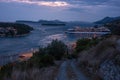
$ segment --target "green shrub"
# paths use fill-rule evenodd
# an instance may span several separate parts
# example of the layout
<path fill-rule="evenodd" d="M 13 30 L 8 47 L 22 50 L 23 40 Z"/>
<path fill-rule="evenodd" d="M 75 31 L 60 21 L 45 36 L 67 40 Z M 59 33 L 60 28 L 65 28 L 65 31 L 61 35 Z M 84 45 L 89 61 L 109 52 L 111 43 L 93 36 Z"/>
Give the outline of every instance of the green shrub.
<path fill-rule="evenodd" d="M 32 64 L 29 63 L 29 65 L 31 65 L 35 67 L 40 67 L 38 68 L 49 66 L 54 64 L 54 57 L 48 54 L 43 54 L 45 55 L 39 55 L 39 57 L 37 56 L 33 56 L 30 60 L 30 61 Z"/>
<path fill-rule="evenodd" d="M 33 53 L 33 55 L 29 60 L 21 62 L 16 62 L 15 65 L 11 64 L 8 64 L 4 66 L 0 69 L 0 80 L 3 80 L 4 77 L 11 77 L 12 69 L 13 71 L 13 65 L 15 70 L 16 69 L 23 71 L 27 70 L 34 67 L 39 67 L 37 68 L 46 67 L 54 64 L 54 59 L 62 59 L 62 58 L 67 50 L 67 46 L 62 42 L 57 40 L 53 40 L 52 43 L 47 46 L 48 47 L 40 48 L 38 52 Z"/>
<path fill-rule="evenodd" d="M 78 41 L 77 39 L 76 46 L 75 50 L 76 48 L 76 52 L 80 52 L 85 49 L 88 48 L 90 41 L 90 39 L 79 39 Z"/>
<path fill-rule="evenodd" d="M 81 39 L 77 40 L 76 45 L 75 52 L 77 53 L 82 51 L 92 46 L 94 46 L 99 43 L 100 39 L 95 38 L 91 39 L 83 38 L 85 39 Z"/>
<path fill-rule="evenodd" d="M 48 66 L 54 64 L 54 57 L 48 54 L 46 54 L 42 56 L 39 63 L 44 64 L 41 66 Z"/>
<path fill-rule="evenodd" d="M 48 54 L 53 56 L 56 60 L 60 60 L 64 55 L 67 51 L 67 46 L 62 42 L 57 40 L 53 40 L 52 43 L 47 46 L 47 48 Z"/>
<path fill-rule="evenodd" d="M 0 80 L 2 80 L 6 75 L 6 77 L 10 77 L 11 75 L 11 73 L 13 69 L 13 65 L 10 63 L 11 64 L 7 64 L 1 67 L 0 72 Z"/>

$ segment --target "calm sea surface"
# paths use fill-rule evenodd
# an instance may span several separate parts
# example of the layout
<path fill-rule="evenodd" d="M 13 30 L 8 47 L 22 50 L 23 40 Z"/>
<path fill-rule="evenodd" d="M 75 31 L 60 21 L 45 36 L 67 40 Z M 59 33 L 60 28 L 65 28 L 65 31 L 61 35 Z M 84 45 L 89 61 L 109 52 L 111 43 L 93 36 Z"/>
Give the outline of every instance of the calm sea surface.
<path fill-rule="evenodd" d="M 71 27 L 70 25 L 64 26 L 40 26 L 42 25 L 35 23 L 37 24 L 29 23 L 30 24 L 26 23 L 35 29 L 32 32 L 26 36 L 22 37 L 10 38 L 0 38 L 0 65 L 5 64 L 5 63 L 10 61 L 10 59 L 13 60 L 15 59 L 12 59 L 8 56 L 11 55 L 18 54 L 29 51 L 35 48 L 37 48 L 41 46 L 45 46 L 50 43 L 53 39 L 57 39 L 63 41 L 65 43 L 69 43 L 75 41 L 81 37 L 82 36 L 77 35 L 79 34 L 71 35 L 73 34 L 68 35 L 70 34 L 65 34 L 65 31 L 70 28 L 75 27 L 72 25 Z M 9 57 L 6 57 L 7 56 Z"/>
<path fill-rule="evenodd" d="M 69 28 L 73 28 L 70 26 L 41 26 L 40 24 L 30 23 L 29 24 L 30 26 L 34 28 L 34 29 L 31 33 L 26 36 L 22 37 L 10 38 L 0 38 L 0 56 L 2 55 L 6 55 L 10 54 L 9 55 L 18 53 L 22 53 L 23 52 L 28 51 L 34 48 L 38 48 L 40 46 L 44 46 L 51 42 L 53 39 L 57 39 L 63 41 L 63 42 L 68 43 L 72 41 L 74 41 L 80 37 L 77 36 L 73 36 L 65 34 L 65 31 Z"/>

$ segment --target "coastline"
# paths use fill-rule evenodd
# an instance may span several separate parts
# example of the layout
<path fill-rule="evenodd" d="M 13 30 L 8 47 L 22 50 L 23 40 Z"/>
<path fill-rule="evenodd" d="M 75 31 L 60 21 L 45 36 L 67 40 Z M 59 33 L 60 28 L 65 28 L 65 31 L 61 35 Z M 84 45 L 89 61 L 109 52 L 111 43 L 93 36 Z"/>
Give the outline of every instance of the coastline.
<path fill-rule="evenodd" d="M 32 50 L 26 52 L 20 53 L 18 60 L 19 61 L 23 61 L 27 60 L 33 56 L 33 53 L 37 52 L 39 49 L 37 47 L 36 49 L 32 49 Z"/>
<path fill-rule="evenodd" d="M 37 49 L 33 49 L 25 52 L 14 54 L 9 55 L 11 54 L 8 55 L 0 55 L 0 66 L 3 66 L 9 63 L 12 63 L 18 61 L 18 62 L 25 61 L 32 57 L 34 52 L 38 51 L 39 48 L 35 48 Z"/>
<path fill-rule="evenodd" d="M 13 37 L 23 37 L 28 35 L 32 32 L 28 33 L 19 35 L 21 34 L 17 35 L 11 36 L 0 36 L 0 38 L 4 38 Z"/>
<path fill-rule="evenodd" d="M 14 54 L 4 55 L 0 55 L 0 66 L 3 66 L 9 63 L 20 62 L 25 61 L 29 59 L 34 55 L 32 54 L 36 52 L 40 49 L 38 48 L 34 48 L 36 49 L 30 49 L 29 51 L 25 51 L 20 53 Z M 75 42 L 72 42 L 68 44 L 67 45 L 69 49 L 71 53 L 72 52 L 76 45 Z"/>

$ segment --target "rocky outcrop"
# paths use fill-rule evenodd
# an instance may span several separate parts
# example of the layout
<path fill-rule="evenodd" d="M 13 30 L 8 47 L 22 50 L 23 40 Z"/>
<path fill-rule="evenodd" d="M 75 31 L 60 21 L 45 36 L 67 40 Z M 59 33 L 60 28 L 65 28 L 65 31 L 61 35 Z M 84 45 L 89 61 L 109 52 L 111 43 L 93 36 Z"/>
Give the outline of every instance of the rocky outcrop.
<path fill-rule="evenodd" d="M 116 64 L 115 63 L 115 59 L 111 60 L 106 61 L 100 65 L 100 67 L 99 72 L 101 77 L 105 80 L 119 80 L 120 78 L 120 65 Z"/>

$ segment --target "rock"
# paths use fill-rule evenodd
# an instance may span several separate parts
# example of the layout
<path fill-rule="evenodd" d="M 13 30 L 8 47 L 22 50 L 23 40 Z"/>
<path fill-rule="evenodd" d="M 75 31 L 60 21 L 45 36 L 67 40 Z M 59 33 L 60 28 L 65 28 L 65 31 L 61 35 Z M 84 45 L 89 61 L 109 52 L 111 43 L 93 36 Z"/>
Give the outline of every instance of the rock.
<path fill-rule="evenodd" d="M 114 64 L 114 60 L 108 60 L 110 61 L 106 61 L 100 65 L 100 67 L 99 71 L 102 75 L 100 76 L 102 76 L 104 80 L 120 80 L 120 66 Z"/>

